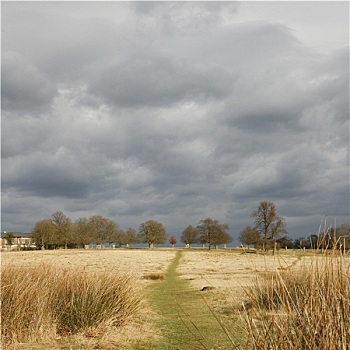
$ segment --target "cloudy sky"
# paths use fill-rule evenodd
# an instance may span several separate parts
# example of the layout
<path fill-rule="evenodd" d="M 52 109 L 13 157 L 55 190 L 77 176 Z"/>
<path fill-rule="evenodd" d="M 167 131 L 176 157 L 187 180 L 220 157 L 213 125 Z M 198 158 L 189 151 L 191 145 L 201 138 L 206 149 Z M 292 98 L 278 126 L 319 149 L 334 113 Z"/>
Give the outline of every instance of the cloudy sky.
<path fill-rule="evenodd" d="M 252 223 L 250 215 L 262 200 L 274 201 L 279 215 L 285 217 L 290 236 L 295 238 L 317 232 L 320 221 L 325 214 L 339 223 L 349 223 L 349 2 L 322 2 L 2 2 L 2 129 L 2 231 L 30 231 L 38 220 L 50 217 L 53 212 L 60 210 L 73 219 L 99 214 L 118 222 L 121 228 L 138 227 L 144 221 L 154 219 L 163 223 L 169 234 L 179 236 L 185 227 L 209 216 L 229 225 L 232 236 L 236 237 L 241 229 Z"/>

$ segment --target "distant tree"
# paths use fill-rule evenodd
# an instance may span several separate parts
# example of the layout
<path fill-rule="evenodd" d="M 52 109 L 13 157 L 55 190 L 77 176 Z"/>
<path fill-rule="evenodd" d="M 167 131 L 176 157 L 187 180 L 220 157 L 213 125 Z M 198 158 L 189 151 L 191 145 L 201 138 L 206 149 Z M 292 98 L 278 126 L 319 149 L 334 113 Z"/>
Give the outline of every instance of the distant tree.
<path fill-rule="evenodd" d="M 8 232 L 4 235 L 4 239 L 6 240 L 7 245 L 9 245 L 11 247 L 13 245 L 13 241 L 15 237 L 13 233 L 12 232 Z"/>
<path fill-rule="evenodd" d="M 99 215 L 96 215 L 89 218 L 89 222 L 91 226 L 91 231 L 93 240 L 98 244 L 110 243 L 114 241 L 116 239 L 116 235 L 119 228 L 115 223 L 107 218 L 104 217 Z"/>
<path fill-rule="evenodd" d="M 197 243 L 199 239 L 199 231 L 191 225 L 190 225 L 186 227 L 184 231 L 183 231 L 180 239 L 182 243 L 186 244 L 190 248 L 192 243 Z"/>
<path fill-rule="evenodd" d="M 56 211 L 58 212 L 53 213 L 51 217 L 51 220 L 54 225 L 56 229 L 55 233 L 57 237 L 56 241 L 58 245 L 62 246 L 66 249 L 67 249 L 69 244 L 72 244 L 72 232 L 73 226 L 70 218 L 65 215 L 60 211 Z"/>
<path fill-rule="evenodd" d="M 258 230 L 262 237 L 263 243 L 263 248 L 267 249 L 266 248 L 269 242 L 274 240 L 278 238 L 279 234 L 283 233 L 287 233 L 285 227 L 285 223 L 284 218 L 277 215 L 275 204 L 267 201 L 264 201 L 259 203 L 258 209 L 254 211 L 251 215 L 254 219 L 255 227 Z"/>
<path fill-rule="evenodd" d="M 279 248 L 289 248 L 289 249 L 293 248 L 293 239 L 288 237 L 289 236 L 284 236 L 282 237 L 277 239 L 276 241 L 277 243 Z"/>
<path fill-rule="evenodd" d="M 336 228 L 336 236 L 338 241 L 338 245 L 342 247 L 342 249 L 345 242 L 345 248 L 350 249 L 350 225 L 348 224 L 343 224 Z"/>
<path fill-rule="evenodd" d="M 37 247 L 42 249 L 42 250 L 51 248 L 55 248 L 57 246 L 56 239 L 56 228 L 52 221 L 50 219 L 46 219 L 44 220 L 38 221 L 35 225 L 34 229 L 32 230 L 31 235 Z"/>
<path fill-rule="evenodd" d="M 233 240 L 232 236 L 227 232 L 225 232 L 223 236 L 223 239 L 221 243 L 219 244 L 224 244 L 224 248 L 226 248 L 226 245 L 232 242 Z"/>
<path fill-rule="evenodd" d="M 136 230 L 132 228 L 128 228 L 128 230 L 126 232 L 126 244 L 130 245 L 131 247 L 134 244 L 138 243 L 138 238 Z"/>
<path fill-rule="evenodd" d="M 333 230 L 326 230 L 324 231 L 318 235 L 318 242 L 317 247 L 320 249 L 331 249 L 333 248 L 334 240 L 334 235 L 332 231 Z"/>
<path fill-rule="evenodd" d="M 122 230 L 118 228 L 115 232 L 113 236 L 113 242 L 117 243 L 119 246 L 120 247 L 127 244 L 127 233 Z"/>
<path fill-rule="evenodd" d="M 80 218 L 74 222 L 72 229 L 72 242 L 77 246 L 83 246 L 87 245 L 93 241 L 93 236 L 92 231 L 91 224 L 88 219 L 84 217 L 85 218 Z"/>
<path fill-rule="evenodd" d="M 148 243 L 150 248 L 154 248 L 154 244 L 162 244 L 166 243 L 166 231 L 164 227 L 160 222 L 154 220 L 150 220 L 146 222 L 141 224 L 139 229 L 139 233 L 140 241 L 143 243 Z"/>
<path fill-rule="evenodd" d="M 238 238 L 241 243 L 248 246 L 248 250 L 250 245 L 255 245 L 259 242 L 260 238 L 260 234 L 256 229 L 251 227 L 252 226 L 247 226 L 246 228 L 241 231 Z"/>
<path fill-rule="evenodd" d="M 221 244 L 229 243 L 232 239 L 228 232 L 229 226 L 226 224 L 220 224 L 218 220 L 214 220 L 211 218 L 207 218 L 200 221 L 197 227 L 200 235 L 200 241 L 208 243 L 209 249 L 212 245 L 216 247 Z"/>
<path fill-rule="evenodd" d="M 308 239 L 310 243 L 310 248 L 313 249 L 317 249 L 318 247 L 318 236 L 316 234 L 313 234 L 309 235 Z"/>
<path fill-rule="evenodd" d="M 342 236 L 350 235 L 350 225 L 345 223 L 343 224 L 342 224 L 336 228 L 336 233 L 337 237 Z"/>
<path fill-rule="evenodd" d="M 169 239 L 169 242 L 172 246 L 174 249 L 174 246 L 177 242 L 177 240 L 175 236 L 171 236 Z"/>
<path fill-rule="evenodd" d="M 203 245 L 202 246 L 204 249 L 207 243 L 208 243 L 208 239 L 206 235 L 203 235 L 201 234 L 198 239 L 198 242 Z M 210 246 L 209 249 L 210 251 Z"/>
<path fill-rule="evenodd" d="M 304 237 L 300 237 L 294 240 L 294 248 L 299 249 L 309 249 L 310 247 L 310 241 Z"/>

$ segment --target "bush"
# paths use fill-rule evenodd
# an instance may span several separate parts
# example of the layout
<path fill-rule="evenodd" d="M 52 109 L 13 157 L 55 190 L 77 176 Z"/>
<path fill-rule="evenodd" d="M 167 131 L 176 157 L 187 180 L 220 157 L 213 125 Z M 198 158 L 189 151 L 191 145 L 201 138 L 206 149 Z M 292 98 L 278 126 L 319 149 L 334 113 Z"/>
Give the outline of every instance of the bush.
<path fill-rule="evenodd" d="M 282 349 L 286 350 L 317 349 L 337 350 L 342 349 L 349 349 L 350 345 L 350 273 L 349 262 L 342 256 L 325 256 L 316 256 L 296 270 L 282 271 L 267 275 L 264 281 L 257 284 L 249 290 L 249 302 L 244 315 L 247 330 L 250 336 L 250 344 L 247 344 L 247 348 L 262 349 Z"/>
<path fill-rule="evenodd" d="M 164 274 L 158 273 L 152 273 L 150 274 L 145 275 L 144 274 L 143 279 L 150 280 L 164 280 L 165 278 Z"/>
<path fill-rule="evenodd" d="M 1 325 L 2 345 L 6 346 L 11 344 L 42 341 L 52 339 L 58 335 L 73 334 L 83 331 L 88 331 L 95 327 L 102 328 L 112 326 L 119 326 L 126 322 L 140 306 L 140 295 L 134 288 L 130 277 L 120 276 L 103 273 L 88 273 L 84 270 L 70 269 L 58 269 L 50 265 L 43 265 L 32 267 L 6 267 L 2 269 L 1 288 Z"/>

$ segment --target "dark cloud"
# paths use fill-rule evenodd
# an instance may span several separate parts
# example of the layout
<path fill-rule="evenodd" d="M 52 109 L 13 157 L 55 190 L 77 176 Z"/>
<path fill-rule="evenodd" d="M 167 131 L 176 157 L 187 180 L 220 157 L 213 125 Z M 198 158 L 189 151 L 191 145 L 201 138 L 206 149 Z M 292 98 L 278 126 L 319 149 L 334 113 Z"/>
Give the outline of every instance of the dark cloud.
<path fill-rule="evenodd" d="M 107 104 L 116 105 L 115 106 L 136 108 L 142 106 L 154 107 L 159 106 L 170 106 L 177 103 L 183 103 L 187 101 L 193 101 L 201 103 L 211 99 L 220 99 L 227 96 L 231 83 L 231 79 L 224 70 L 214 67 L 203 65 L 199 62 L 196 64 L 191 64 L 177 60 L 170 56 L 166 56 L 162 57 L 159 53 L 142 53 L 140 52 L 116 63 L 109 67 L 102 67 L 103 71 L 98 73 L 96 78 L 92 80 L 89 88 L 89 92 L 103 98 Z"/>
<path fill-rule="evenodd" d="M 39 111 L 49 106 L 57 91 L 55 85 L 46 74 L 38 69 L 35 65 L 24 58 L 21 54 L 9 51 L 11 52 L 4 52 L 2 56 L 2 71 L 1 90 L 2 106 L 3 110 L 15 110 L 20 111 L 24 114 Z"/>
<path fill-rule="evenodd" d="M 124 227 L 138 227 L 141 222 L 152 218 L 162 221 L 173 234 L 178 234 L 189 224 L 196 225 L 200 219 L 210 216 L 228 223 L 234 236 L 251 221 L 250 214 L 262 200 L 274 200 L 280 215 L 285 216 L 291 235 L 308 234 L 318 226 L 320 218 L 326 213 L 338 216 L 338 222 L 347 220 L 349 208 L 348 129 L 349 84 L 348 48 L 321 52 L 305 44 L 296 34 L 293 24 L 266 20 L 240 21 L 240 5 L 224 2 L 180 2 L 84 3 L 31 3 L 20 5 L 8 2 L 3 4 L 2 119 L 2 223 L 9 230 L 30 230 L 36 221 L 60 209 L 73 219 L 96 214 L 108 216 Z"/>

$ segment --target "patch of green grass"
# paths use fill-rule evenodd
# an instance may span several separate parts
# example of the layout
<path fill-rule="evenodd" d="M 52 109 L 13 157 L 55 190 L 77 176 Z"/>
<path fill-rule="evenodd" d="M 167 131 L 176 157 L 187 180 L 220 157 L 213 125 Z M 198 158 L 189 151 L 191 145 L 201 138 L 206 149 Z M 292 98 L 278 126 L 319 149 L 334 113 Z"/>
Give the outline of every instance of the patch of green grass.
<path fill-rule="evenodd" d="M 228 319 L 224 314 L 221 315 L 214 312 L 210 304 L 210 293 L 216 293 L 216 290 L 203 293 L 198 290 L 191 289 L 189 281 L 181 279 L 176 271 L 176 269 L 180 262 L 183 251 L 178 251 L 175 257 L 172 261 L 165 275 L 165 280 L 156 282 L 149 287 L 149 298 L 153 307 L 161 316 L 161 318 L 157 325 L 159 332 L 162 336 L 159 342 L 147 345 L 147 349 L 159 349 L 163 350 L 172 349 L 234 349 L 233 338 L 239 334 L 232 334 L 237 329 L 238 319 L 238 315 L 231 314 Z M 226 318 L 224 322 L 221 321 L 221 316 Z M 225 329 L 230 328 L 229 332 Z"/>

